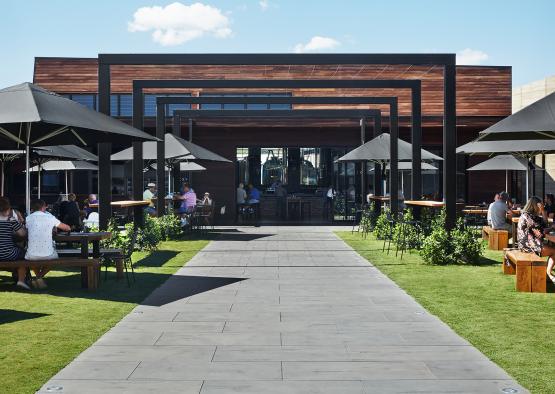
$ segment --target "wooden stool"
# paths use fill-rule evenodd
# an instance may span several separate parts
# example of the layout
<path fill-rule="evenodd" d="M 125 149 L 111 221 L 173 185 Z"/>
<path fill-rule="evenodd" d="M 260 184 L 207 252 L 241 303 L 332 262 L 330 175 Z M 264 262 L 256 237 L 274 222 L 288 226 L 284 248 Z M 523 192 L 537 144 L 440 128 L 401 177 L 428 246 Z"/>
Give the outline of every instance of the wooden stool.
<path fill-rule="evenodd" d="M 547 263 L 546 258 L 540 257 L 533 253 L 528 253 L 517 250 L 506 250 L 503 265 L 507 264 L 512 266 L 512 270 L 516 273 L 516 280 L 515 287 L 517 291 L 526 292 L 538 292 L 545 293 L 547 290 L 547 275 L 546 271 Z M 507 268 L 507 272 L 510 274 L 511 270 Z"/>
<path fill-rule="evenodd" d="M 483 226 L 482 231 L 482 235 L 483 239 L 488 241 L 488 248 L 492 250 L 502 250 L 508 247 L 508 230 L 495 230 L 488 226 Z"/>

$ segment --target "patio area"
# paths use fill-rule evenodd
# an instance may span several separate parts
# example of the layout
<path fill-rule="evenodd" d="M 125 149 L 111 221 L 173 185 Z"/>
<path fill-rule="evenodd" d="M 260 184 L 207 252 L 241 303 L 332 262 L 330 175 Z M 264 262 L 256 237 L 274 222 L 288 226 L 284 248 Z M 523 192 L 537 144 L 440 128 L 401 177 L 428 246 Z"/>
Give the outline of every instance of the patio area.
<path fill-rule="evenodd" d="M 428 393 L 461 392 L 486 393 L 496 392 L 519 393 L 527 392 L 497 366 L 433 315 L 334 234 L 340 227 L 266 227 L 257 228 L 220 228 L 220 235 L 113 328 L 42 387 L 41 393 L 59 392 L 68 393 L 132 392 L 197 393 L 373 393 L 424 392 Z"/>

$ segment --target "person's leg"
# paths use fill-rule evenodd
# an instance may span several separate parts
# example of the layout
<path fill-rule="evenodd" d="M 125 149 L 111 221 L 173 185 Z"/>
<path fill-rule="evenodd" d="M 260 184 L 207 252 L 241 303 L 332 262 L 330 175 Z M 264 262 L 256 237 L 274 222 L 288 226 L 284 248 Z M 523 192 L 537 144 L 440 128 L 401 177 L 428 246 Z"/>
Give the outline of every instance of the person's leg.
<path fill-rule="evenodd" d="M 544 257 L 549 256 L 546 271 L 547 275 L 552 282 L 555 283 L 555 277 L 552 273 L 553 269 L 555 265 L 555 249 L 553 246 L 549 245 L 544 245 L 542 248 L 542 257 Z"/>

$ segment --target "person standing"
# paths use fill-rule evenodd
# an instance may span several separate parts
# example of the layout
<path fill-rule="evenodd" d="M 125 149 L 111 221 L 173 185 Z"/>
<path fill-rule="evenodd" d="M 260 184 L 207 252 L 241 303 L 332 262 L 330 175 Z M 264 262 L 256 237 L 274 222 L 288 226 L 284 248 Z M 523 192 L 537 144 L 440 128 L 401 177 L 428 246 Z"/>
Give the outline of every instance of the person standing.
<path fill-rule="evenodd" d="M 247 194 L 244 188 L 244 184 L 243 183 L 239 183 L 238 188 L 237 186 L 236 193 L 237 205 L 241 205 L 245 204 L 247 198 Z"/>
<path fill-rule="evenodd" d="M 14 218 L 9 200 L 4 197 L 0 197 L 0 261 L 13 261 L 23 259 L 25 255 L 25 251 L 16 245 L 14 238 L 25 239 L 27 232 L 23 224 Z M 25 281 L 27 269 L 24 267 L 18 267 L 16 283 L 17 286 L 26 290 L 30 290 L 30 288 Z"/>
<path fill-rule="evenodd" d="M 46 211 L 47 204 L 42 200 L 38 199 L 31 202 L 31 210 L 34 212 L 28 216 L 26 220 L 26 224 L 28 235 L 28 246 L 24 259 L 34 261 L 58 259 L 58 255 L 54 247 L 53 232 L 59 230 L 68 232 L 72 230 L 68 225 L 63 223 L 54 216 Z M 47 288 L 43 278 L 49 270 L 45 267 L 41 267 L 40 264 L 33 268 L 36 276 L 36 287 L 41 288 Z"/>
<path fill-rule="evenodd" d="M 326 215 L 326 219 L 333 220 L 334 202 L 334 198 L 335 200 L 336 193 L 332 185 L 330 185 L 326 193 L 326 195 L 324 211 Z"/>

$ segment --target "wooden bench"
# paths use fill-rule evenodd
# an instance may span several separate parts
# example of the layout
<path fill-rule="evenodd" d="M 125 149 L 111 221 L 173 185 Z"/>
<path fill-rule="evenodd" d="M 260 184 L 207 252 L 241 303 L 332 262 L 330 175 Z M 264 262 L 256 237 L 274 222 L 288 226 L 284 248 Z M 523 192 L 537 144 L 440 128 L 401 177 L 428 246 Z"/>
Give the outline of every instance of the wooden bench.
<path fill-rule="evenodd" d="M 79 258 L 67 257 L 50 260 L 31 261 L 29 260 L 5 261 L 0 261 L 0 270 L 11 271 L 20 267 L 32 268 L 37 266 L 44 267 L 54 270 L 61 267 L 81 267 L 81 286 L 90 290 L 95 290 L 98 288 L 99 272 L 100 263 L 98 259 L 87 259 Z"/>
<path fill-rule="evenodd" d="M 483 239 L 488 241 L 488 248 L 492 250 L 502 250 L 508 246 L 508 230 L 495 230 L 490 226 L 483 226 L 482 231 L 482 235 Z"/>
<path fill-rule="evenodd" d="M 547 290 L 547 276 L 546 272 L 547 262 L 545 257 L 540 257 L 533 253 L 528 253 L 513 249 L 506 249 L 504 254 L 503 263 L 503 274 L 516 275 L 516 280 L 515 287 L 517 291 L 526 292 L 538 292 L 545 293 Z"/>

